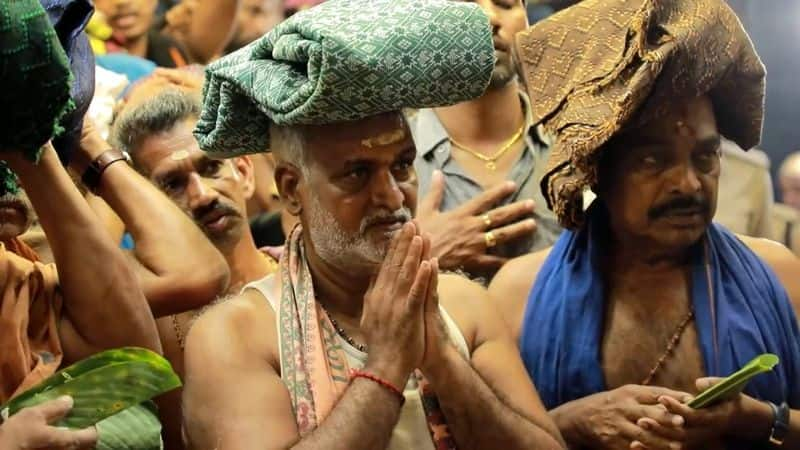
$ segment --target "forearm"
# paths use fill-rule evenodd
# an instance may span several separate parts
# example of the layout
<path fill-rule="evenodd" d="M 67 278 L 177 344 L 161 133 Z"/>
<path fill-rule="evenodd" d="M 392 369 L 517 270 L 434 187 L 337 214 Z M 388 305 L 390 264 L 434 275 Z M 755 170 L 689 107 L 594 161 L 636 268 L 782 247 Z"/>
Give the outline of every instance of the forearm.
<path fill-rule="evenodd" d="M 222 256 L 188 217 L 152 184 L 123 162 L 110 165 L 103 174 L 98 191 L 103 198 L 120 217 L 136 243 L 134 251 L 143 288 L 155 317 L 177 313 L 205 306 L 225 290 L 228 279 L 228 267 Z"/>
<path fill-rule="evenodd" d="M 38 166 L 19 158 L 9 162 L 17 174 L 35 209 L 51 247 L 59 274 L 60 288 L 64 298 L 64 313 L 84 342 L 95 349 L 132 345 L 160 349 L 155 325 L 135 276 L 121 251 L 111 240 L 62 166 L 54 150 L 48 145 Z"/>
<path fill-rule="evenodd" d="M 92 210 L 100 220 L 102 225 L 108 232 L 112 242 L 121 242 L 125 233 L 125 226 L 119 217 L 102 198 L 90 193 L 85 193 L 84 197 Z"/>
<path fill-rule="evenodd" d="M 381 450 L 386 448 L 398 419 L 400 410 L 400 402 L 391 392 L 373 381 L 357 378 L 350 385 L 329 416 L 315 431 L 290 448 L 293 450 L 314 450 L 318 449 L 335 450 Z"/>
<path fill-rule="evenodd" d="M 425 375 L 437 396 L 447 422 L 460 449 L 469 450 L 488 450 L 497 448 L 527 450 L 538 449 L 563 449 L 557 438 L 548 433 L 542 424 L 538 424 L 532 419 L 524 416 L 508 406 L 498 397 L 468 362 L 454 348 L 450 347 L 443 354 L 442 360 L 431 370 L 426 371 Z"/>
<path fill-rule="evenodd" d="M 577 400 L 560 405 L 547 413 L 555 423 L 568 448 L 570 449 L 591 448 L 593 443 L 598 441 L 589 437 L 585 436 L 580 425 L 581 418 L 584 417 L 581 406 L 581 400 Z"/>

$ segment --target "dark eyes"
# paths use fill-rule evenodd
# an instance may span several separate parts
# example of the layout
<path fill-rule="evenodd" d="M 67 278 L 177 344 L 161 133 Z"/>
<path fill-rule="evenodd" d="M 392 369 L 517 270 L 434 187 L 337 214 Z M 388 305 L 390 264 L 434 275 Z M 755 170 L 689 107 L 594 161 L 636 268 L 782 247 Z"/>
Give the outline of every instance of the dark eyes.
<path fill-rule="evenodd" d="M 349 180 L 361 180 L 365 178 L 369 175 L 369 171 L 367 167 L 362 166 L 354 168 L 346 174 L 345 178 Z"/>
<path fill-rule="evenodd" d="M 657 152 L 653 151 L 644 154 L 636 160 L 636 165 L 640 168 L 646 170 L 665 170 L 674 163 L 673 159 L 663 152 Z M 700 171 L 706 173 L 713 171 L 718 163 L 722 152 L 718 149 L 714 149 L 700 150 L 693 153 L 691 157 L 693 166 Z"/>
<path fill-rule="evenodd" d="M 503 0 L 494 0 L 493 3 L 497 6 L 504 9 L 510 9 L 514 7 L 516 2 L 515 1 Z"/>
<path fill-rule="evenodd" d="M 185 184 L 185 179 L 180 179 L 176 177 L 161 180 L 157 183 L 160 188 L 165 192 L 169 194 L 176 193 L 180 192 L 183 188 Z"/>
<path fill-rule="evenodd" d="M 404 159 L 396 162 L 392 167 L 392 174 L 397 181 L 406 181 L 409 177 L 413 167 L 413 159 Z M 352 182 L 363 182 L 367 180 L 371 174 L 373 169 L 367 164 L 354 167 L 342 177 L 347 181 Z"/>
<path fill-rule="evenodd" d="M 721 156 L 721 150 L 718 148 L 714 150 L 706 150 L 696 153 L 693 157 L 694 164 L 697 169 L 705 173 L 713 171 L 718 164 Z"/>
<path fill-rule="evenodd" d="M 204 164 L 204 166 L 199 170 L 199 174 L 204 177 L 214 177 L 218 176 L 222 168 L 224 163 L 222 161 L 214 160 L 215 161 L 210 161 Z"/>

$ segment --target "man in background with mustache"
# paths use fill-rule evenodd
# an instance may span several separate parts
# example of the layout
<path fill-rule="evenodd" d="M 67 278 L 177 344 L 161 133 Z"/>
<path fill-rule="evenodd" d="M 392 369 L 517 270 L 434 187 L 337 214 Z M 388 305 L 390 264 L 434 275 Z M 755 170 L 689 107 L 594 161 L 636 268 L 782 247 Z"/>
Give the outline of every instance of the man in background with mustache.
<path fill-rule="evenodd" d="M 717 205 L 722 135 L 748 150 L 759 143 L 763 113 L 765 70 L 736 15 L 722 0 L 586 0 L 518 35 L 517 47 L 536 115 L 556 136 L 542 190 L 567 231 L 551 249 L 512 261 L 501 270 L 490 287 L 519 343 L 521 355 L 544 403 L 571 448 L 623 449 L 753 449 L 774 445 L 800 449 L 800 339 L 795 310 L 800 306 L 799 260 L 779 243 L 737 236 L 712 220 Z M 752 379 L 747 386 L 708 408 L 694 409 L 686 405 L 690 399 L 763 353 L 776 353 L 781 363 L 772 371 Z M 593 204 L 584 210 L 582 197 L 587 187 L 598 195 Z"/>
<path fill-rule="evenodd" d="M 211 159 L 200 150 L 192 132 L 199 115 L 201 107 L 199 96 L 193 92 L 167 87 L 151 98 L 123 110 L 115 121 L 112 133 L 114 143 L 129 153 L 137 170 L 150 180 L 191 217 L 227 260 L 231 273 L 228 293 L 237 293 L 248 283 L 264 277 L 275 269 L 275 261 L 257 249 L 249 230 L 245 203 L 254 191 L 253 167 L 249 157 L 245 156 L 223 161 Z"/>
<path fill-rule="evenodd" d="M 253 166 L 249 158 L 245 156 L 225 161 L 212 160 L 200 151 L 192 132 L 200 111 L 199 94 L 192 89 L 181 89 L 174 86 L 159 86 L 156 78 L 144 82 L 136 89 L 148 90 L 148 97 L 124 107 L 116 119 L 112 131 L 112 141 L 116 147 L 129 153 L 135 169 L 157 187 L 194 221 L 225 259 L 230 270 L 230 282 L 224 294 L 237 294 L 249 283 L 262 279 L 275 270 L 277 266 L 274 259 L 256 248 L 249 227 L 245 204 L 254 191 Z M 183 356 L 186 336 L 200 309 L 160 318 L 158 324 L 165 356 L 171 361 L 179 374 L 184 375 Z M 180 391 L 170 393 L 172 412 L 169 423 L 165 423 L 173 439 L 179 439 L 172 446 L 180 445 Z"/>

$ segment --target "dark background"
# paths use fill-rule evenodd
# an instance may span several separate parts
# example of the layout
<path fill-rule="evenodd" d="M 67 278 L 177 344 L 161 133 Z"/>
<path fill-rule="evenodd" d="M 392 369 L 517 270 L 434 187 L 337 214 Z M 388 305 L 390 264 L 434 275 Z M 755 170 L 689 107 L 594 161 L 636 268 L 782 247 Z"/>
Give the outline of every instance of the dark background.
<path fill-rule="evenodd" d="M 773 180 L 775 180 L 778 167 L 787 154 L 800 149 L 800 124 L 797 120 L 797 116 L 800 111 L 800 50 L 800 0 L 729 0 L 729 4 L 735 9 L 752 39 L 767 69 L 767 92 L 765 124 L 761 148 L 769 154 L 772 164 Z"/>

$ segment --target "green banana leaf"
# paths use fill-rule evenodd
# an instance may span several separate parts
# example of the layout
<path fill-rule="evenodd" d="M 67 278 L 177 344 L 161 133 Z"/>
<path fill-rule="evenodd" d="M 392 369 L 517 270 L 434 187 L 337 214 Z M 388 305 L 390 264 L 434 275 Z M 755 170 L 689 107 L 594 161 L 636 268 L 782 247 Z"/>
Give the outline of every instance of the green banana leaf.
<path fill-rule="evenodd" d="M 95 425 L 98 433 L 98 442 L 95 450 L 159 450 L 163 448 L 163 443 L 161 437 L 161 424 L 158 419 L 156 406 L 151 402 L 147 402 L 141 405 L 135 405 L 101 421 Z"/>
<path fill-rule="evenodd" d="M 132 406 L 137 405 L 156 396 L 181 386 L 181 382 L 170 366 L 169 362 L 159 355 L 148 350 L 129 347 L 102 352 L 66 368 L 58 372 L 33 388 L 16 397 L 0 408 L 0 415 L 7 418 L 22 409 L 67 395 L 74 398 L 73 410 L 56 425 L 77 429 L 91 426 Z"/>
<path fill-rule="evenodd" d="M 772 370 L 779 362 L 779 358 L 773 354 L 762 354 L 753 359 L 741 369 L 713 386 L 705 390 L 687 404 L 692 408 L 697 409 L 709 406 L 720 400 L 727 398 L 731 395 L 742 391 L 751 378 L 755 376 Z"/>

